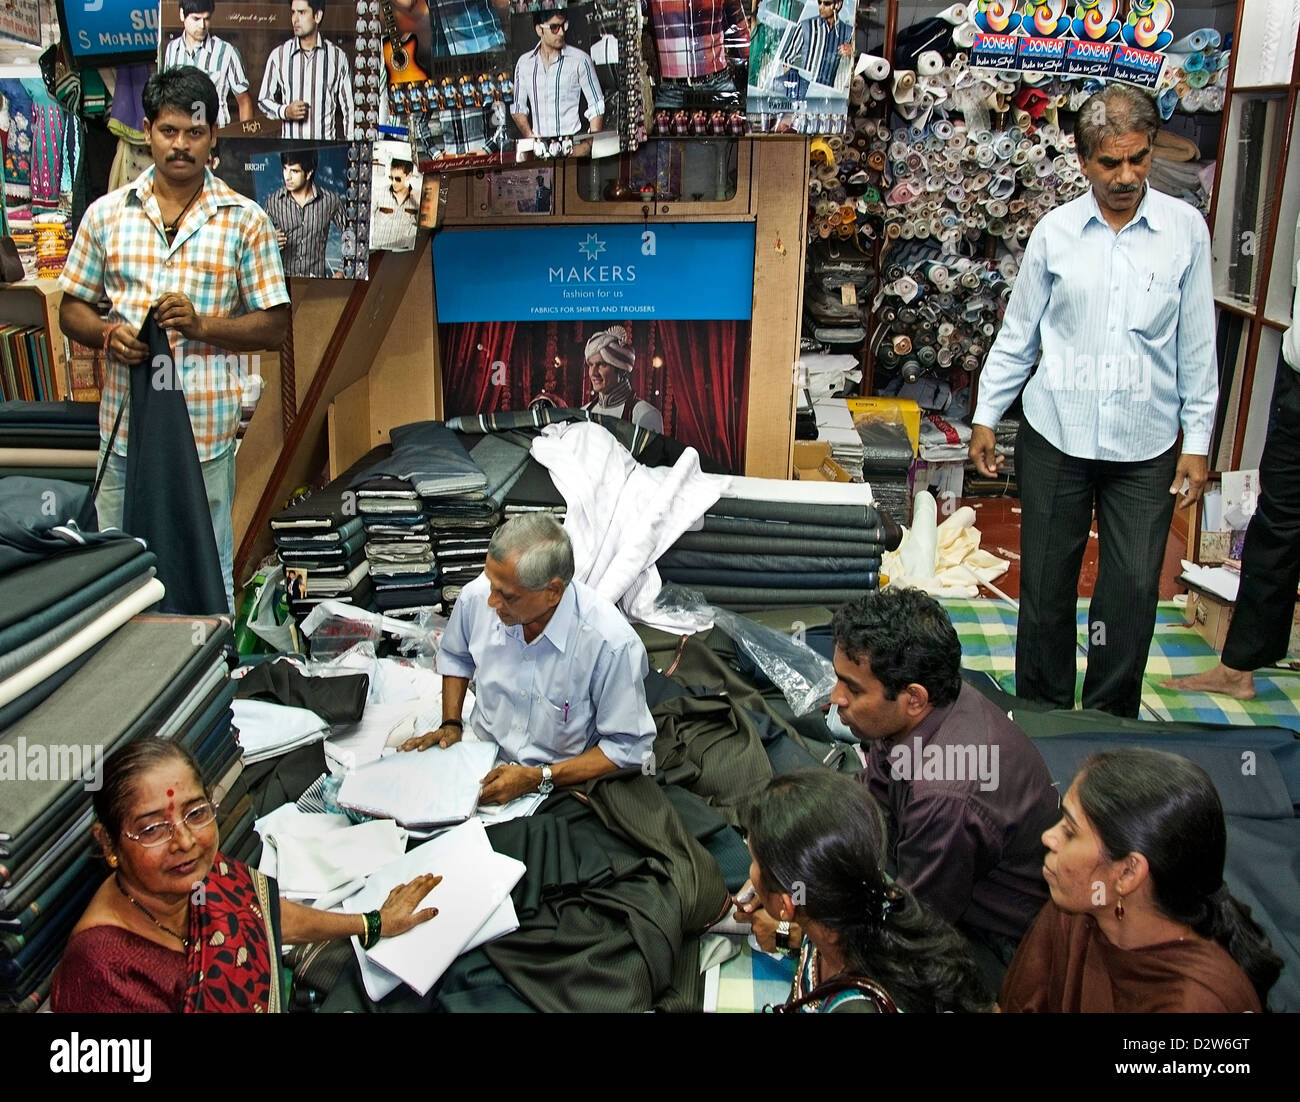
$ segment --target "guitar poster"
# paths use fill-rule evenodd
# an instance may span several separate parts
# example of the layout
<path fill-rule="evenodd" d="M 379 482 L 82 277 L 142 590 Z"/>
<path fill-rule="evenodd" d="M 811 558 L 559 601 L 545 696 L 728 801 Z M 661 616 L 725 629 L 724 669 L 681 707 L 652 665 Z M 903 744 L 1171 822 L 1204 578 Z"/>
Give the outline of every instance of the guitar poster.
<path fill-rule="evenodd" d="M 640 70 L 636 0 L 542 0 L 379 0 L 383 35 L 382 50 L 387 81 L 385 113 L 389 120 L 406 125 L 422 172 L 517 164 L 569 156 L 607 156 L 635 147 L 644 127 L 639 82 L 630 78 Z"/>
<path fill-rule="evenodd" d="M 260 203 L 275 223 L 287 275 L 304 278 L 368 278 L 372 142 L 378 137 L 380 98 L 384 84 L 380 46 L 378 0 L 364 0 L 356 5 L 322 0 L 278 0 L 274 4 L 230 0 L 163 0 L 159 49 L 160 69 L 195 65 L 210 75 L 218 91 L 216 174 L 236 190 Z"/>

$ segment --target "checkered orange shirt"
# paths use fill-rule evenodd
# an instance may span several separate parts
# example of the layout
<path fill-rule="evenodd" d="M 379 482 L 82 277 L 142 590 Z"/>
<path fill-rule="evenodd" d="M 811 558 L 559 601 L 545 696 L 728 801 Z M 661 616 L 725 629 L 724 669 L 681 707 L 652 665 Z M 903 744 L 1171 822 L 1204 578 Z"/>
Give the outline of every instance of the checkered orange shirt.
<path fill-rule="evenodd" d="M 185 293 L 200 316 L 234 317 L 290 302 L 275 232 L 265 211 L 207 172 L 202 194 L 182 220 L 173 245 L 168 245 L 157 200 L 153 197 L 153 168 L 148 169 L 135 181 L 97 200 L 89 207 L 75 237 L 59 282 L 64 292 L 93 305 L 106 298 L 111 305 L 110 319 L 139 332 L 153 303 L 169 291 Z M 251 370 L 251 359 L 171 331 L 172 353 L 187 404 L 201 462 L 220 456 L 236 438 L 241 399 L 241 362 Z M 99 426 L 102 440 L 108 441 L 121 403 L 130 390 L 128 365 L 109 359 L 100 406 Z M 114 450 L 125 456 L 129 411 L 124 416 Z"/>

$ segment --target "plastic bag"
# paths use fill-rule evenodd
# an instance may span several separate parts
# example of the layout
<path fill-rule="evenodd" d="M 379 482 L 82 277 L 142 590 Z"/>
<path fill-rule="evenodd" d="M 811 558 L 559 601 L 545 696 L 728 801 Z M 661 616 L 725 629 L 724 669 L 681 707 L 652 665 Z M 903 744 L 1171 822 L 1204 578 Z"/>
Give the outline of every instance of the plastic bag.
<path fill-rule="evenodd" d="M 827 702 L 837 679 L 832 664 L 797 637 L 771 629 L 737 613 L 710 605 L 698 591 L 675 585 L 665 585 L 656 601 L 656 607 L 670 612 L 709 615 L 755 663 L 782 693 L 795 714 L 801 716 L 819 708 Z"/>
<path fill-rule="evenodd" d="M 283 593 L 284 569 L 280 564 L 263 570 L 265 578 L 247 622 L 248 629 L 279 652 L 295 653 L 291 619 L 286 619 L 284 623 L 277 622 L 276 611 L 279 596 Z"/>
<path fill-rule="evenodd" d="M 419 633 L 405 636 L 399 646 L 399 653 L 413 660 L 416 664 L 434 670 L 440 641 L 449 619 L 430 608 L 424 608 L 411 622 L 411 626 Z"/>

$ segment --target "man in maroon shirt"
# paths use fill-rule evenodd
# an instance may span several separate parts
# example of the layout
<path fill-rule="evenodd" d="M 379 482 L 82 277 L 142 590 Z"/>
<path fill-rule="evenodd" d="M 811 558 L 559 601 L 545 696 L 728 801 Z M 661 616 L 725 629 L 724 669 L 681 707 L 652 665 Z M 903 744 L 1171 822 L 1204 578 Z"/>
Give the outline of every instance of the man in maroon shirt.
<path fill-rule="evenodd" d="M 830 698 L 843 722 L 868 752 L 868 765 L 858 776 L 882 805 L 888 828 L 887 871 L 966 935 L 991 981 L 999 979 L 1019 940 L 1049 895 L 1041 872 L 1044 849 L 1040 836 L 1059 819 L 1059 801 L 1045 762 L 1026 734 L 992 702 L 961 680 L 961 643 L 940 604 L 919 590 L 890 588 L 867 594 L 839 609 L 834 621 L 836 686 Z M 755 922 L 755 933 L 763 947 L 781 940 L 777 925 L 762 915 Z M 796 946 L 798 931 L 785 933 Z"/>

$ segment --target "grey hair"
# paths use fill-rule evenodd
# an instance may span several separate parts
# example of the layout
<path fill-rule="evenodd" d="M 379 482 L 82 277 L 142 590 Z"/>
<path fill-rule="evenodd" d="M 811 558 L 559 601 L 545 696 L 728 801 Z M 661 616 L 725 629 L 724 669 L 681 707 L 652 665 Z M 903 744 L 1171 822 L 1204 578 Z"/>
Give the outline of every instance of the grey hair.
<path fill-rule="evenodd" d="M 1152 97 L 1140 89 L 1120 83 L 1112 83 L 1086 101 L 1078 113 L 1075 131 L 1076 148 L 1079 156 L 1085 160 L 1091 159 L 1098 147 L 1106 140 L 1125 136 L 1132 133 L 1146 133 L 1153 142 L 1160 125 L 1158 110 Z"/>
<path fill-rule="evenodd" d="M 556 577 L 567 585 L 572 580 L 575 570 L 572 546 L 569 536 L 550 514 L 540 512 L 519 515 L 508 520 L 495 531 L 489 544 L 488 555 L 499 563 L 505 563 L 517 553 L 516 578 L 520 586 L 531 591 L 543 590 Z"/>

